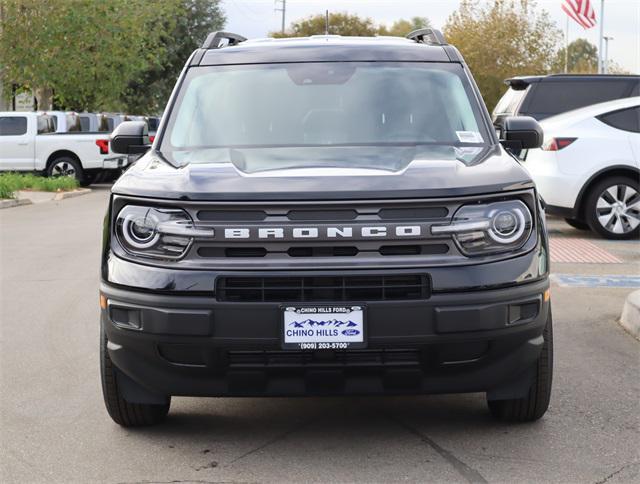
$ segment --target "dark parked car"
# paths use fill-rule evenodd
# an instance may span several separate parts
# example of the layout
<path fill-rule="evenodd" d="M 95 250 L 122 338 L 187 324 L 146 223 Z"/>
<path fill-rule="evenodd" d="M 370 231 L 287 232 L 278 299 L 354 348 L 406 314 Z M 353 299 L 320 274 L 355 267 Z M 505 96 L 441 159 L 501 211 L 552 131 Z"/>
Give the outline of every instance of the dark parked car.
<path fill-rule="evenodd" d="M 505 81 L 509 88 L 496 105 L 492 117 L 495 124 L 499 124 L 504 117 L 519 115 L 530 116 L 539 121 L 551 116 L 598 103 L 640 95 L 640 76 L 634 75 L 599 75 L 595 74 L 579 75 L 554 74 L 543 76 L 527 76 L 510 78 Z"/>
<path fill-rule="evenodd" d="M 117 127 L 110 140 L 115 153 L 146 153 L 114 184 L 105 222 L 101 287 L 101 372 L 106 407 L 113 420 L 124 426 L 155 424 L 168 414 L 171 396 L 253 396 L 397 394 L 484 392 L 493 416 L 510 422 L 540 419 L 550 403 L 553 345 L 548 273 L 548 247 L 543 208 L 531 177 L 505 149 L 540 147 L 543 135 L 535 119 L 524 117 L 506 118 L 500 141 L 470 73 L 458 51 L 435 30 L 424 29 L 403 38 L 346 38 L 334 36 L 255 41 L 224 32 L 213 33 L 188 60 L 151 147 L 146 122 L 126 122 Z"/>

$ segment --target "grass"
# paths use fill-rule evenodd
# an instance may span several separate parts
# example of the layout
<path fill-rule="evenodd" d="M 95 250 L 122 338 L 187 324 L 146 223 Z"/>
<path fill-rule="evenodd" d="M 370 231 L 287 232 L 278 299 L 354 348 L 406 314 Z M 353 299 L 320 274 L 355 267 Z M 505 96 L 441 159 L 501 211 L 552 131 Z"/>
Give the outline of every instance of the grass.
<path fill-rule="evenodd" d="M 0 173 L 0 199 L 7 198 L 15 198 L 15 192 L 19 190 L 26 190 L 45 191 L 49 192 L 74 190 L 79 186 L 78 181 L 72 177 L 45 177 L 33 174 L 23 174 L 22 173 Z"/>

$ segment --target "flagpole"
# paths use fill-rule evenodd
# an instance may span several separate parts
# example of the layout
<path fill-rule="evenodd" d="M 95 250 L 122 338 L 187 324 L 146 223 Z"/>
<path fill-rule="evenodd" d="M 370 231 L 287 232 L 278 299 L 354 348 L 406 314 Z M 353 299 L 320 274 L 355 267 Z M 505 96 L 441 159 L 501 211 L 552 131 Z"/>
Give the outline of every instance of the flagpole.
<path fill-rule="evenodd" d="M 564 70 L 564 74 L 568 73 L 568 59 L 569 37 L 569 17 L 567 14 L 566 19 L 566 25 L 565 46 L 565 53 Z"/>
<path fill-rule="evenodd" d="M 603 52 L 603 42 L 604 10 L 604 0 L 601 0 L 600 19 L 599 45 L 598 52 L 598 73 L 601 74 L 603 73 L 603 58 L 602 60 Z"/>

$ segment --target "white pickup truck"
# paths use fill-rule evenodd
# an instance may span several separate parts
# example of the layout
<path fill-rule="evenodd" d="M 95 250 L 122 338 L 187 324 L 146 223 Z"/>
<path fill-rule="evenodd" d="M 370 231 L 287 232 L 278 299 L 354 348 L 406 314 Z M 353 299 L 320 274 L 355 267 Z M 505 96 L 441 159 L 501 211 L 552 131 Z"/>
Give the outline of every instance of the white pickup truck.
<path fill-rule="evenodd" d="M 108 133 L 92 133 L 80 132 L 56 133 L 55 126 L 51 115 L 33 112 L 0 112 L 0 171 L 37 171 L 49 176 L 74 176 L 83 185 L 89 185 L 98 175 L 108 171 L 122 170 L 128 163 L 127 156 L 110 154 Z"/>

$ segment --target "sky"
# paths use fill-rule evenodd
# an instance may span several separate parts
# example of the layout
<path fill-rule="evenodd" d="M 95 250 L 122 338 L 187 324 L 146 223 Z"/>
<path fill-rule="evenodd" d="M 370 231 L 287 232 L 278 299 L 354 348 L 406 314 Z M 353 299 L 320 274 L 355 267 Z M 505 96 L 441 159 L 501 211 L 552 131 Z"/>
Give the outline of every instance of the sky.
<path fill-rule="evenodd" d="M 435 28 L 442 28 L 450 14 L 457 9 L 460 0 L 324 0 L 286 0 L 286 25 L 295 19 L 326 11 L 355 13 L 361 16 L 370 17 L 377 23 L 391 24 L 394 20 L 419 16 L 428 17 Z M 640 0 L 604 0 L 605 5 L 604 18 L 604 35 L 613 38 L 609 43 L 609 58 L 629 72 L 640 74 Z M 281 12 L 274 9 L 282 3 L 271 0 L 223 0 L 223 7 L 227 16 L 227 30 L 237 33 L 249 38 L 264 37 L 271 31 L 279 30 L 281 23 Z M 565 33 L 567 16 L 560 8 L 562 0 L 537 0 L 537 8 L 546 10 L 561 29 Z M 569 24 L 569 42 L 579 38 L 585 38 L 598 46 L 599 25 L 587 31 L 570 19 Z M 600 23 L 600 0 L 591 0 Z"/>

